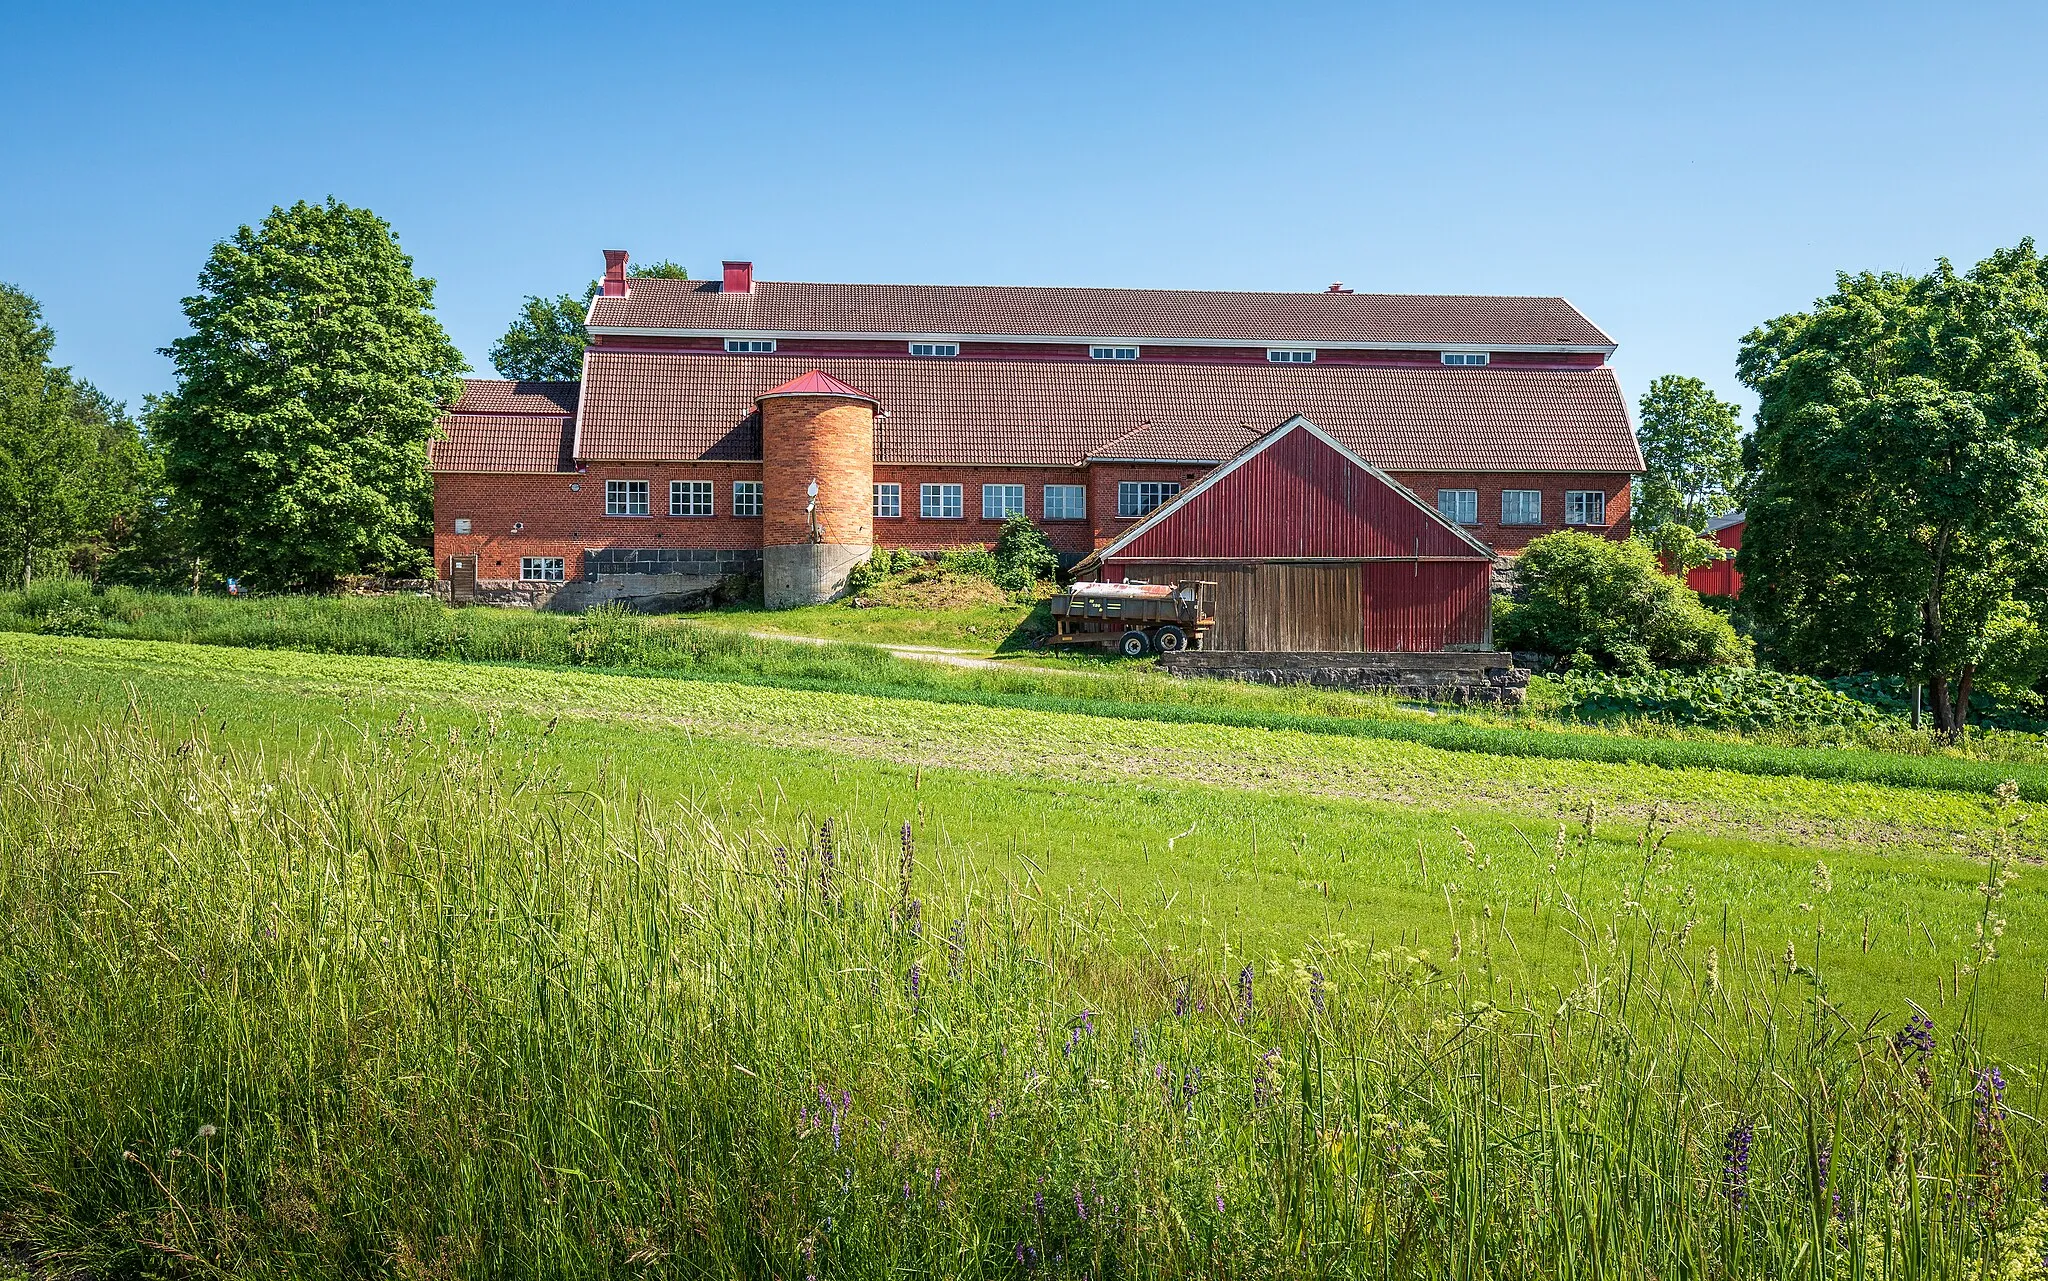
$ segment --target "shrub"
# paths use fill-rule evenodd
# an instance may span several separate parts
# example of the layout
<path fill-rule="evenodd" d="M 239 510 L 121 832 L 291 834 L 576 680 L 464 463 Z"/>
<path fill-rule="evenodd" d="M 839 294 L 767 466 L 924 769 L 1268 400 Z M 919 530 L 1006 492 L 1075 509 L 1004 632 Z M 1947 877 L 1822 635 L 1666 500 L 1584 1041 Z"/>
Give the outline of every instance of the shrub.
<path fill-rule="evenodd" d="M 1588 720 L 1642 716 L 1674 724 L 1747 731 L 1778 729 L 1843 728 L 1873 725 L 1888 719 L 1876 707 L 1848 696 L 1813 678 L 1758 668 L 1723 668 L 1695 674 L 1661 671 L 1619 676 L 1577 670 L 1557 680 L 1566 713 Z"/>
<path fill-rule="evenodd" d="M 41 634 L 57 636 L 96 637 L 104 635 L 106 631 L 105 622 L 100 613 L 89 604 L 73 599 L 63 599 L 43 614 L 37 629 Z"/>
<path fill-rule="evenodd" d="M 856 566 L 849 575 L 848 584 L 850 593 L 856 594 L 872 589 L 896 575 L 911 571 L 927 564 L 925 558 L 914 552 L 904 549 L 875 548 L 867 560 Z"/>
<path fill-rule="evenodd" d="M 979 576 L 993 580 L 997 577 L 998 567 L 994 555 L 985 548 L 971 547 L 944 552 L 939 558 L 939 565 L 946 572 L 957 574 Z"/>
<path fill-rule="evenodd" d="M 994 546 L 993 557 L 996 564 L 996 579 L 1006 590 L 1023 591 L 1039 581 L 1052 578 L 1058 571 L 1059 559 L 1043 532 L 1026 517 L 1016 514 L 1006 519 Z"/>
<path fill-rule="evenodd" d="M 1506 647 L 1570 658 L 1570 666 L 1643 671 L 1654 665 L 1688 668 L 1745 664 L 1753 660 L 1750 644 L 1736 634 L 1728 619 L 1704 607 L 1694 590 L 1662 571 L 1652 550 L 1636 540 L 1617 541 L 1574 531 L 1564 531 L 1534 540 L 1516 561 L 1523 599 L 1496 619 L 1496 635 Z"/>

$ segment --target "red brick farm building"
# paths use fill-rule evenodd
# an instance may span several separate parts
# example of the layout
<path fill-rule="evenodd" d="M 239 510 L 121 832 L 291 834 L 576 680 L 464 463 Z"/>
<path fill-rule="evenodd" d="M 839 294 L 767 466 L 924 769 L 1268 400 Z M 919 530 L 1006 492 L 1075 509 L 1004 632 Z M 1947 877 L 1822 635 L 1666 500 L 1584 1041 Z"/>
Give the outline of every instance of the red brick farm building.
<path fill-rule="evenodd" d="M 614 250 L 588 316 L 590 339 L 580 384 L 469 383 L 434 447 L 436 560 L 441 572 L 484 593 L 629 572 L 763 572 L 772 605 L 830 598 L 874 546 L 930 550 L 991 542 L 1006 515 L 1027 515 L 1071 562 L 1111 547 L 1176 498 L 1298 417 L 1313 425 L 1230 488 L 1220 482 L 1174 519 L 1227 522 L 1263 549 L 1287 519 L 1249 479 L 1292 449 L 1335 450 L 1354 497 L 1399 526 L 1412 593 L 1455 592 L 1456 570 L 1417 569 L 1417 535 L 1459 562 L 1512 554 L 1537 535 L 1569 525 L 1625 537 L 1629 481 L 1642 464 L 1604 334 L 1562 298 L 872 285 L 757 281 L 743 262 L 710 281 L 626 278 L 625 255 Z M 1373 521 L 1340 503 L 1316 516 L 1362 530 Z M 1361 644 L 1383 640 L 1362 613 Z"/>

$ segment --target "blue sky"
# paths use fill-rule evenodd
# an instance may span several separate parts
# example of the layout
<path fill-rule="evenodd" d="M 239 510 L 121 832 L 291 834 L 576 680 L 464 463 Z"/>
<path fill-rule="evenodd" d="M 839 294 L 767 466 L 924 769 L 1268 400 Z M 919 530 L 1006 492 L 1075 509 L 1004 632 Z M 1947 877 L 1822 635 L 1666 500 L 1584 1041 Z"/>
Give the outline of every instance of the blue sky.
<path fill-rule="evenodd" d="M 1636 4 L 807 6 L 803 5 L 10 5 L 0 11 L 0 276 L 37 294 L 60 335 L 59 358 L 127 401 L 169 386 L 169 365 L 154 351 L 183 330 L 179 308 L 211 244 L 281 202 L 332 195 L 386 216 L 436 291 L 439 316 L 478 370 L 524 294 L 580 289 L 610 246 L 712 272 L 721 258 L 751 258 L 766 279 L 1314 290 L 1339 280 L 1362 291 L 1564 294 L 1613 335 L 1631 394 L 1660 372 L 1694 373 L 1734 396 L 1733 355 L 1747 328 L 1826 292 L 1837 269 L 1925 269 L 1940 254 L 1965 263 L 2044 228 L 2048 89 L 2039 9 L 2014 5 L 1683 5 Z"/>

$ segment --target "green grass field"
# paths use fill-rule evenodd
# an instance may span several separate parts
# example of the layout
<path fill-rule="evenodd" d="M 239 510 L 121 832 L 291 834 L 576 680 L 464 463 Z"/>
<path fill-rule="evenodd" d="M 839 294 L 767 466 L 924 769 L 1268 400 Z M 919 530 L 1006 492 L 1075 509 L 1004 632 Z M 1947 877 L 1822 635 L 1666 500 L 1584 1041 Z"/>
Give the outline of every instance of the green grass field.
<path fill-rule="evenodd" d="M 1047 691 L 893 684 L 878 659 L 830 650 L 807 675 L 778 650 L 719 650 L 690 677 L 0 633 L 0 1113 L 26 1120 L 0 1130 L 0 1238 L 46 1267 L 201 1275 L 815 1275 L 2014 1276 L 2048 1238 L 2039 1195 L 2048 1017 L 2048 891 L 2032 826 L 1974 775 L 1883 780 L 1547 755 L 1329 731 L 1301 708 L 1220 703 L 1150 720 L 1058 705 Z M 1891 1046 L 1917 1006 L 1937 1029 L 1930 1053 Z M 1746 1128 L 1754 1167 L 1731 1185 L 1725 1143 Z M 2008 1084 L 1996 1109 L 1972 1092 L 1993 1066 Z"/>

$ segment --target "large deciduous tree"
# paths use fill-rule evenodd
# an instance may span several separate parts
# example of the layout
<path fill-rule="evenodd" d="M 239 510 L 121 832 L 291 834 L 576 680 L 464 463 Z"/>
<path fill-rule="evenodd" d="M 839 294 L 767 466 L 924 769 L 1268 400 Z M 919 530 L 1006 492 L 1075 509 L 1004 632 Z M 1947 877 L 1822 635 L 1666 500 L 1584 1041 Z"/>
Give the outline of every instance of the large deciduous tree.
<path fill-rule="evenodd" d="M 1937 728 L 1953 734 L 1966 723 L 1973 686 L 1988 665 L 2011 665 L 2016 636 L 2027 635 L 2048 585 L 2048 269 L 2030 239 L 1960 274 L 1944 259 L 1930 276 L 1843 275 L 1810 312 L 1779 317 L 1745 337 L 1738 372 L 1762 397 L 1749 457 L 1754 476 L 1740 564 L 1746 600 L 1768 650 L 1792 665 L 1816 671 L 1870 670 L 1922 680 L 1930 687 Z"/>
<path fill-rule="evenodd" d="M 1680 375 L 1666 375 L 1655 378 L 1639 401 L 1638 437 L 1643 449 L 1646 471 L 1636 482 L 1630 510 L 1634 534 L 1655 548 L 1674 572 L 1681 573 L 1726 554 L 1704 537 L 1709 519 L 1733 507 L 1742 477 L 1742 440 L 1738 406 L 1719 399 L 1701 379 Z"/>
<path fill-rule="evenodd" d="M 217 244 L 200 276 L 200 291 L 182 302 L 193 332 L 165 349 L 177 367 L 178 387 L 151 416 L 170 480 L 191 512 L 199 549 L 221 570 L 273 587 L 320 586 L 352 572 L 412 571 L 422 564 L 431 494 L 426 448 L 440 411 L 459 396 L 464 362 L 432 313 L 433 281 L 418 277 L 382 218 L 330 199 L 323 204 L 297 203 Z"/>
<path fill-rule="evenodd" d="M 58 565 L 82 549 L 90 569 L 119 534 L 138 500 L 142 452 L 135 426 L 121 405 L 51 361 L 56 335 L 43 321 L 37 301 L 17 288 L 0 283 L 0 549 L 4 549 L 7 578 L 26 588 L 40 563 Z"/>
<path fill-rule="evenodd" d="M 593 281 L 580 299 L 567 293 L 553 297 L 529 296 L 523 300 L 521 312 L 489 354 L 493 366 L 502 377 L 523 381 L 575 381 L 581 378 L 582 356 L 588 340 L 585 320 L 590 302 L 601 286 Z M 661 261 L 628 267 L 629 279 L 655 278 L 689 280 L 687 269 L 671 261 Z"/>

